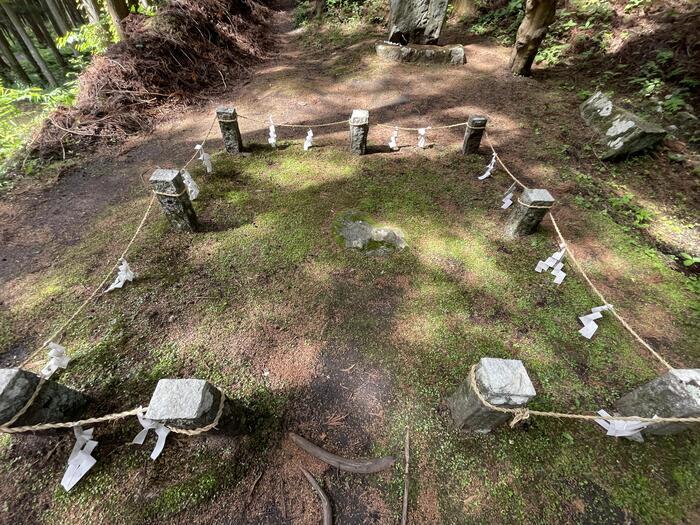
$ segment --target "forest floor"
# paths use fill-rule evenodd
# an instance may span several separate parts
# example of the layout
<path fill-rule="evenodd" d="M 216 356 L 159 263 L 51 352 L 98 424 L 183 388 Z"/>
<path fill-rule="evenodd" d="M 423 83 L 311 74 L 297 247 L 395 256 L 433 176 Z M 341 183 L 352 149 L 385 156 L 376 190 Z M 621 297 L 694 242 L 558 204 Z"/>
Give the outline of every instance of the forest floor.
<path fill-rule="evenodd" d="M 156 212 L 127 258 L 139 279 L 94 303 L 62 339 L 75 359 L 59 379 L 89 394 L 91 416 L 145 405 L 159 377 L 206 378 L 251 410 L 246 433 L 240 436 L 169 437 L 163 456 L 152 463 L 148 448 L 128 445 L 140 428 L 136 419 L 95 426 L 97 465 L 70 494 L 58 486 L 73 441 L 69 435 L 0 437 L 2 523 L 318 523 L 320 506 L 296 467 L 303 464 L 321 481 L 333 504 L 337 523 L 396 523 L 401 511 L 402 465 L 373 476 L 347 475 L 304 456 L 285 436 L 291 430 L 342 456 L 401 455 L 406 426 L 411 434 L 410 523 L 693 523 L 700 514 L 700 441 L 697 430 L 640 444 L 607 437 L 597 425 L 537 418 L 515 431 L 506 427 L 489 435 L 462 435 L 453 428 L 443 402 L 467 376 L 470 366 L 484 356 L 523 359 L 537 390 L 532 408 L 581 412 L 609 408 L 618 397 L 663 371 L 614 319 L 606 317 L 592 342 L 580 338 L 578 317 L 599 303 L 569 263 L 567 281 L 559 288 L 533 267 L 558 246 L 548 220 L 535 235 L 516 241 L 504 241 L 500 198 L 511 182 L 500 169 L 484 183 L 477 180 L 491 157 L 484 143 L 481 155 L 461 156 L 462 128 L 428 131 L 429 149 L 419 151 L 415 133 L 400 132 L 398 153 L 386 147 L 391 130 L 370 126 L 370 154 L 359 158 L 347 153 L 347 127 L 313 128 L 313 124 L 346 119 L 353 108 L 369 108 L 372 121 L 415 127 L 463 122 L 471 114 L 488 114 L 490 138 L 508 166 L 532 187 L 548 188 L 557 199 L 557 217 L 563 232 L 601 290 L 636 329 L 676 367 L 694 368 L 700 357 L 697 283 L 664 251 L 697 250 L 697 230 L 692 223 L 700 199 L 697 176 L 662 153 L 605 166 L 595 158 L 577 108 L 587 79 L 539 70 L 533 79 L 514 78 L 507 72 L 508 49 L 450 25 L 444 41 L 464 43 L 468 63 L 461 67 L 386 64 L 375 57 L 373 43 L 384 35 L 365 28 L 311 32 L 294 28 L 290 9 L 274 15 L 277 54 L 221 100 L 170 119 L 155 131 L 94 155 L 63 162 L 14 188 L 0 203 L 0 237 L 4 243 L 0 271 L 0 365 L 17 366 L 85 298 L 127 243 L 150 197 L 140 179 L 157 167 L 182 166 L 208 131 L 217 105 L 235 105 L 240 115 L 283 123 L 303 123 L 314 129 L 314 148 L 303 152 L 304 129 L 277 128 L 279 148 L 267 147 L 267 125 L 240 119 L 249 155 L 225 155 L 217 129 L 205 149 L 214 153 L 214 174 L 191 170 L 203 190 L 195 205 L 205 230 L 195 235 L 174 234 Z M 333 233 L 337 216 L 350 208 L 404 231 L 409 248 L 385 258 L 344 250 Z"/>

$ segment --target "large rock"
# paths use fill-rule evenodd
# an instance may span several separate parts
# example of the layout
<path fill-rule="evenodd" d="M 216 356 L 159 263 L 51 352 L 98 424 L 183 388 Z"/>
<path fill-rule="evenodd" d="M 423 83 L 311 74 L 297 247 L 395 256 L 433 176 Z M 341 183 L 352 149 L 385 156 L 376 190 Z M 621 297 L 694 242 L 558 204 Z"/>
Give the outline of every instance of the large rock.
<path fill-rule="evenodd" d="M 341 215 L 336 222 L 336 230 L 342 239 L 346 248 L 358 249 L 365 251 L 369 255 L 386 255 L 395 251 L 403 249 L 407 246 L 401 231 L 387 227 L 374 227 L 357 212 L 351 211 Z"/>
<path fill-rule="evenodd" d="M 207 381 L 199 379 L 160 379 L 150 401 L 145 417 L 149 419 L 156 420 L 165 424 L 187 429 L 194 429 L 203 427 L 214 421 L 221 401 L 221 392 Z"/>
<path fill-rule="evenodd" d="M 445 21 L 448 4 L 448 0 L 391 0 L 390 4 L 389 27 L 389 41 L 405 45 L 409 43 L 422 44 L 436 44 Z"/>
<path fill-rule="evenodd" d="M 583 119 L 600 134 L 599 144 L 604 150 L 600 158 L 607 160 L 613 160 L 623 158 L 653 146 L 662 140 L 667 132 L 659 126 L 647 122 L 633 113 L 624 109 L 616 107 L 606 95 L 598 91 L 581 105 L 580 109 Z"/>
<path fill-rule="evenodd" d="M 463 46 L 459 45 L 446 46 L 426 45 L 413 44 L 401 45 L 384 42 L 378 42 L 375 46 L 377 55 L 385 59 L 398 62 L 416 62 L 421 63 L 444 64 L 461 65 L 465 63 L 465 55 Z"/>

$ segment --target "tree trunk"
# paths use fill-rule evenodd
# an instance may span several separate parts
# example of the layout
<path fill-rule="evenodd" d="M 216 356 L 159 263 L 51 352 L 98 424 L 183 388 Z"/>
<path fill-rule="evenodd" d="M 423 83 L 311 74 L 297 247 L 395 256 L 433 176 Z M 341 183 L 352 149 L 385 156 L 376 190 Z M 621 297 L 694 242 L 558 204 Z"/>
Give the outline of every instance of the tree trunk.
<path fill-rule="evenodd" d="M 41 74 L 45 77 L 48 82 L 49 86 L 53 88 L 57 86 L 56 80 L 45 62 L 21 24 L 13 8 L 8 4 L 2 3 L 2 7 L 15 30 L 16 31 L 28 50 L 30 55 L 37 64 Z"/>
<path fill-rule="evenodd" d="M 63 71 L 67 71 L 68 65 L 65 59 L 57 47 L 53 39 L 53 37 L 48 30 L 39 16 L 29 6 L 28 15 L 30 26 L 38 39 L 44 42 L 46 46 L 50 49 L 57 63 Z"/>
<path fill-rule="evenodd" d="M 322 17 L 323 11 L 325 4 L 325 0 L 315 0 L 314 13 L 314 15 L 316 19 L 320 19 Z"/>
<path fill-rule="evenodd" d="M 16 44 L 25 60 L 30 64 L 38 76 L 40 85 L 46 87 L 48 82 L 42 74 L 38 64 L 30 53 L 27 47 L 12 23 L 6 19 L 2 19 L 6 26 L 10 43 L 10 47 L 12 50 L 12 43 Z M 4 12 L 0 7 L 0 13 Z M 30 81 L 29 86 L 34 84 Z"/>
<path fill-rule="evenodd" d="M 58 36 L 63 36 L 67 31 L 65 24 L 57 15 L 57 9 L 55 5 L 51 3 L 51 0 L 39 0 L 39 2 L 45 14 L 48 18 L 53 26 L 55 31 Z"/>
<path fill-rule="evenodd" d="M 85 21 L 77 8 L 74 0 L 61 0 L 67 17 L 71 24 L 73 29 L 77 28 L 84 24 Z"/>
<path fill-rule="evenodd" d="M 2 85 L 5 87 L 10 87 L 14 82 L 11 74 L 11 70 L 10 66 L 6 63 L 2 57 L 2 53 L 0 53 L 0 80 L 2 80 Z"/>
<path fill-rule="evenodd" d="M 30 78 L 15 56 L 10 46 L 10 45 L 2 31 L 0 29 L 0 54 L 9 65 L 17 79 L 27 85 L 31 85 L 32 83 Z"/>
<path fill-rule="evenodd" d="M 125 0 L 105 0 L 105 4 L 121 41 L 126 39 L 126 35 L 121 21 L 129 14 L 129 10 Z"/>
<path fill-rule="evenodd" d="M 472 17 L 476 16 L 478 10 L 477 9 L 475 0 L 453 0 L 452 2 L 454 15 L 455 13 L 459 18 Z"/>
<path fill-rule="evenodd" d="M 511 56 L 510 68 L 513 74 L 519 76 L 530 76 L 531 68 L 540 45 L 545 36 L 550 25 L 555 19 L 556 0 L 525 0 L 525 16 L 518 29 L 516 40 Z"/>
<path fill-rule="evenodd" d="M 100 20 L 99 10 L 99 6 L 96 0 L 83 0 L 83 4 L 85 8 L 89 21 L 94 24 L 99 24 Z"/>

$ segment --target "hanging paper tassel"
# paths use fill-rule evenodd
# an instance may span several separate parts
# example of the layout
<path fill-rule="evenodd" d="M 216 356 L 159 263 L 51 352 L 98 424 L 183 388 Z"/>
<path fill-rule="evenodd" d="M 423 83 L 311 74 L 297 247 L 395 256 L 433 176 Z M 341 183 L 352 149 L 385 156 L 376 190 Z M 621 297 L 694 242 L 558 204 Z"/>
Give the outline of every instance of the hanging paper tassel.
<path fill-rule="evenodd" d="M 206 169 L 207 173 L 212 173 L 213 169 L 211 159 L 211 155 L 203 151 L 203 145 L 197 144 L 195 147 L 196 150 L 199 151 L 199 155 L 198 159 L 202 161 Z"/>
<path fill-rule="evenodd" d="M 62 479 L 61 484 L 66 491 L 70 491 L 77 483 L 96 463 L 96 460 L 91 454 L 99 442 L 92 440 L 93 432 L 93 428 L 83 431 L 81 426 L 74 426 L 73 430 L 76 438 L 76 442 L 68 460 L 68 466 Z"/>
<path fill-rule="evenodd" d="M 592 308 L 591 313 L 580 317 L 579 318 L 583 325 L 579 332 L 582 336 L 588 339 L 591 339 L 597 330 L 598 326 L 595 320 L 602 318 L 602 311 L 611 310 L 614 306 L 607 304 L 602 306 Z"/>
<path fill-rule="evenodd" d="M 117 276 L 114 281 L 109 287 L 105 293 L 113 290 L 117 288 L 122 288 L 124 284 L 128 281 L 133 281 L 136 273 L 132 272 L 126 260 L 122 258 L 119 268 Z"/>
<path fill-rule="evenodd" d="M 504 194 L 504 198 L 502 199 L 502 203 L 501 209 L 506 209 L 510 207 L 513 203 L 513 198 L 516 187 L 516 183 L 513 183 Z"/>
<path fill-rule="evenodd" d="M 304 151 L 308 151 L 313 145 L 313 131 L 310 129 L 308 129 L 306 139 L 305 137 L 304 146 L 303 144 Z"/>
<path fill-rule="evenodd" d="M 419 129 L 418 130 L 418 137 L 419 135 L 417 147 L 422 149 L 426 148 L 426 128 L 421 128 Z"/>
<path fill-rule="evenodd" d="M 391 150 L 396 151 L 399 149 L 397 142 L 398 138 L 398 133 L 399 131 L 397 127 L 395 127 L 390 138 L 388 145 Z"/>
<path fill-rule="evenodd" d="M 191 176 L 190 173 L 185 170 L 184 169 L 181 173 L 184 182 L 187 188 L 188 195 L 190 200 L 194 200 L 198 197 L 199 193 L 199 188 L 197 184 Z"/>
<path fill-rule="evenodd" d="M 132 441 L 133 444 L 143 445 L 149 431 L 149 430 L 153 429 L 157 436 L 156 444 L 150 456 L 152 460 L 156 460 L 163 450 L 167 436 L 170 432 L 170 429 L 160 422 L 148 419 L 143 416 L 143 411 L 137 414 L 138 420 L 143 428 Z"/>
<path fill-rule="evenodd" d="M 607 431 L 606 435 L 616 437 L 625 437 L 638 442 L 643 442 L 644 440 L 640 432 L 642 430 L 648 426 L 648 423 L 636 421 L 621 421 L 600 419 L 596 419 L 595 422 Z M 606 411 L 601 409 L 598 414 L 605 417 L 611 417 Z"/>
<path fill-rule="evenodd" d="M 40 374 L 44 379 L 48 379 L 60 368 L 65 369 L 70 361 L 70 358 L 66 354 L 66 349 L 60 345 L 50 342 L 48 345 L 50 351 L 48 352 L 49 360 L 48 364 L 41 370 Z"/>
<path fill-rule="evenodd" d="M 496 153 L 493 153 L 492 158 L 486 169 L 486 170 L 482 176 L 478 177 L 478 180 L 484 180 L 492 175 L 493 170 L 495 169 L 496 161 Z"/>
<path fill-rule="evenodd" d="M 269 130 L 269 134 L 268 143 L 272 146 L 270 147 L 276 148 L 276 144 L 277 138 L 275 127 L 271 115 L 269 118 L 270 123 Z"/>
<path fill-rule="evenodd" d="M 544 261 L 539 261 L 536 266 L 535 271 L 539 273 L 547 270 L 552 269 L 551 273 L 555 278 L 554 283 L 558 285 L 562 283 L 567 274 L 562 271 L 563 265 L 562 259 L 564 256 L 566 251 L 565 247 L 562 243 L 560 246 L 560 250 L 556 252 Z"/>

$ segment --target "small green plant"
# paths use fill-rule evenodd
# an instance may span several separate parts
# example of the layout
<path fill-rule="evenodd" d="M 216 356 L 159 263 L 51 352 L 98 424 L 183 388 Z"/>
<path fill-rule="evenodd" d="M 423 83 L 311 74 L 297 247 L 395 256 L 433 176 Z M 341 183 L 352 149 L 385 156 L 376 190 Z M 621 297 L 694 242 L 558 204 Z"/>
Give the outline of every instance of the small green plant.
<path fill-rule="evenodd" d="M 628 13 L 636 9 L 644 8 L 651 5 L 651 0 L 627 0 L 624 10 L 627 14 Z"/>
<path fill-rule="evenodd" d="M 684 252 L 679 255 L 682 265 L 687 268 L 690 268 L 697 264 L 700 264 L 700 257 L 691 255 Z"/>

